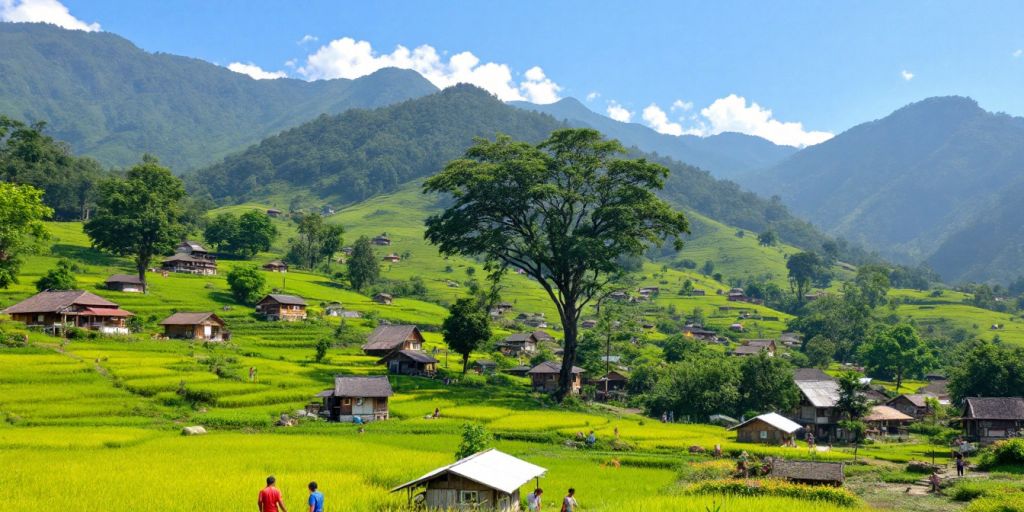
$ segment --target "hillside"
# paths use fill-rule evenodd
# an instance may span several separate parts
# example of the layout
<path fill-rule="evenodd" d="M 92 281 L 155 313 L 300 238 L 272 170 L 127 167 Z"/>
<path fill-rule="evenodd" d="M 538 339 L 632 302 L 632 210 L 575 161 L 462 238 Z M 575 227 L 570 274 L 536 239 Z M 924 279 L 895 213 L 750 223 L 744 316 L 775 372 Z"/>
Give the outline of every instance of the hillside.
<path fill-rule="evenodd" d="M 886 256 L 908 262 L 928 261 L 950 282 L 967 279 L 1007 281 L 1024 270 L 1021 258 L 1017 258 L 1021 237 L 1017 227 L 1019 195 L 1011 192 L 1024 185 L 1024 145 L 1024 119 L 984 111 L 971 99 L 959 97 L 931 98 L 905 107 L 880 120 L 859 125 L 824 143 L 804 149 L 768 171 L 754 175 L 749 182 L 754 189 L 781 196 L 798 214 L 810 219 L 829 233 L 874 248 Z"/>
<path fill-rule="evenodd" d="M 516 107 L 546 113 L 574 127 L 587 127 L 597 129 L 609 137 L 619 139 L 625 146 L 634 146 L 644 152 L 655 153 L 710 171 L 716 178 L 735 179 L 753 171 L 770 167 L 796 152 L 796 148 L 778 145 L 758 137 L 736 133 L 727 133 L 706 137 L 687 135 L 677 136 L 662 134 L 640 124 L 619 122 L 592 111 L 574 98 L 566 98 L 554 103 L 541 105 L 527 102 L 510 102 Z"/>
<path fill-rule="evenodd" d="M 95 157 L 104 164 L 122 166 L 136 162 L 145 151 L 154 154 L 177 171 L 208 164 L 263 137 L 325 113 L 335 114 L 351 108 L 376 107 L 435 92 L 436 88 L 414 71 L 388 69 L 354 80 L 343 79 L 309 82 L 291 79 L 257 80 L 202 60 L 142 50 L 113 33 L 72 31 L 45 24 L 0 23 L 0 109 L 0 114 L 30 122 L 40 120 L 48 121 L 50 135 L 68 142 L 76 153 Z"/>

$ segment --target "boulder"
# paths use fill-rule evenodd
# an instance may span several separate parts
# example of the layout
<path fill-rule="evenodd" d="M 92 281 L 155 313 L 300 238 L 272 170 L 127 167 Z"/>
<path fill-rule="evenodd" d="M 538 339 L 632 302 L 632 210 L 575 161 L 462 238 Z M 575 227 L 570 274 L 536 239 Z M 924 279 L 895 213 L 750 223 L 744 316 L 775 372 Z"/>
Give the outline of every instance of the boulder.
<path fill-rule="evenodd" d="M 183 428 L 181 434 L 186 436 L 203 435 L 207 434 L 206 429 L 202 426 L 189 426 Z"/>

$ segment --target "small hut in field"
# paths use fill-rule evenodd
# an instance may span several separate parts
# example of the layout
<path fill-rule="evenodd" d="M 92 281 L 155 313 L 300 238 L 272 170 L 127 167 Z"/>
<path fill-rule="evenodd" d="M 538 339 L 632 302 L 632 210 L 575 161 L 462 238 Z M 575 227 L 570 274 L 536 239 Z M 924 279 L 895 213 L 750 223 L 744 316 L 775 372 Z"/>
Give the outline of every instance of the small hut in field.
<path fill-rule="evenodd" d="M 520 488 L 532 480 L 537 480 L 546 473 L 546 469 L 494 449 L 489 449 L 462 459 L 452 464 L 438 468 L 416 479 L 394 488 L 391 493 L 406 489 L 410 505 L 431 510 L 459 511 L 468 510 L 489 510 L 499 512 L 514 512 L 520 510 Z"/>

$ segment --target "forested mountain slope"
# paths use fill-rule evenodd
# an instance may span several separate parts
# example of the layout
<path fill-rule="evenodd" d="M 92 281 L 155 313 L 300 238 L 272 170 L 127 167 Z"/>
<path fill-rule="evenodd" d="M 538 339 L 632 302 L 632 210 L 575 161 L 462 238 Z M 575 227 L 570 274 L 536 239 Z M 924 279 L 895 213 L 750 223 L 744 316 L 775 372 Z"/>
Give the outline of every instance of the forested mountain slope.
<path fill-rule="evenodd" d="M 1024 270 L 1024 260 L 1019 258 L 1021 236 L 1017 233 L 1020 195 L 1010 192 L 1024 185 L 1024 119 L 984 111 L 972 99 L 960 97 L 939 97 L 911 104 L 880 120 L 859 125 L 822 144 L 809 147 L 749 181 L 752 188 L 768 194 L 779 194 L 795 211 L 832 234 L 875 248 L 887 256 L 907 261 L 933 263 L 946 280 L 977 279 L 1007 280 Z"/>
<path fill-rule="evenodd" d="M 177 171 L 204 165 L 279 131 L 325 113 L 338 113 L 353 107 L 377 107 L 436 92 L 436 88 L 414 71 L 388 69 L 354 80 L 341 79 L 309 82 L 293 79 L 257 80 L 202 60 L 142 50 L 125 39 L 112 33 L 73 31 L 46 24 L 0 23 L 0 114 L 28 122 L 47 121 L 50 135 L 68 142 L 76 153 L 95 157 L 106 165 L 124 165 L 137 161 L 143 152 L 151 152 Z"/>

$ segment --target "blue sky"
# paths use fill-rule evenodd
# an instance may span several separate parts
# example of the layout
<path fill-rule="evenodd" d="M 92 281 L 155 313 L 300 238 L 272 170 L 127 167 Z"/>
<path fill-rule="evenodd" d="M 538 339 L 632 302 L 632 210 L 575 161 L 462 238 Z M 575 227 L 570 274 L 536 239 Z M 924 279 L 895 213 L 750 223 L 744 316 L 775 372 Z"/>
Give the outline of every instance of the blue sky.
<path fill-rule="evenodd" d="M 645 124 L 666 133 L 710 134 L 725 130 L 748 132 L 793 145 L 812 144 L 861 122 L 881 117 L 905 104 L 931 96 L 954 94 L 971 96 L 988 110 L 1024 115 L 1024 2 L 783 2 L 651 2 L 349 2 L 189 1 L 63 0 L 64 14 L 57 0 L 0 0 L 0 18 L 14 20 L 40 16 L 59 24 L 77 23 L 122 35 L 144 49 L 196 57 L 251 73 L 307 79 L 359 76 L 389 63 L 419 69 L 439 86 L 459 80 L 473 81 L 504 98 L 544 102 L 574 96 L 598 112 Z M 399 44 L 410 51 L 394 53 Z"/>

